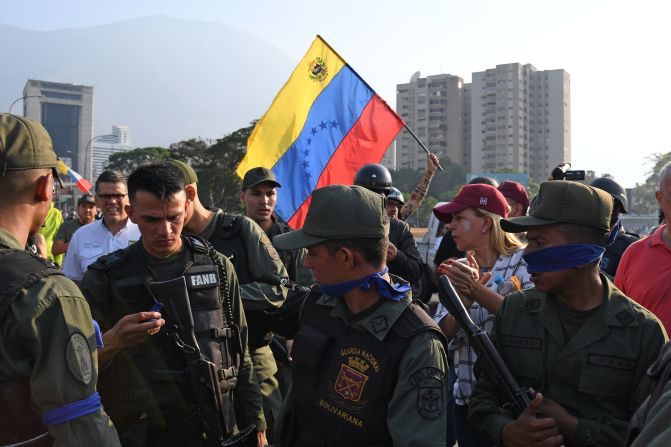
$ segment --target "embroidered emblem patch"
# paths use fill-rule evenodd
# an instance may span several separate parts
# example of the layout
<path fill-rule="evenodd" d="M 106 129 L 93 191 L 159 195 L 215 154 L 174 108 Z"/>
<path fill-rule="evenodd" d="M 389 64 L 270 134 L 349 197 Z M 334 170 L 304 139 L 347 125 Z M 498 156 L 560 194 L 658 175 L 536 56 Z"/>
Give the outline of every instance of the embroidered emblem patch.
<path fill-rule="evenodd" d="M 444 373 L 437 368 L 433 367 L 427 367 L 419 370 L 412 375 L 410 379 L 411 383 L 417 388 L 417 409 L 418 413 L 423 419 L 430 420 L 435 420 L 443 413 L 444 403 Z"/>
<path fill-rule="evenodd" d="M 357 402 L 361 399 L 364 387 L 369 377 L 363 373 L 368 370 L 369 366 L 360 359 L 350 357 L 348 364 L 342 364 L 334 386 L 334 390 L 339 396 L 348 401 Z"/>
<path fill-rule="evenodd" d="M 311 80 L 320 82 L 324 80 L 328 77 L 328 68 L 325 60 L 320 57 L 317 57 L 308 64 L 308 75 Z"/>
<path fill-rule="evenodd" d="M 87 385 L 91 382 L 93 373 L 92 368 L 92 361 L 91 354 L 88 343 L 81 333 L 75 333 L 70 338 L 67 344 L 66 353 L 66 363 L 71 374 L 78 380 Z"/>
<path fill-rule="evenodd" d="M 480 203 L 480 205 L 487 205 L 488 201 L 487 197 L 482 196 L 479 201 Z"/>

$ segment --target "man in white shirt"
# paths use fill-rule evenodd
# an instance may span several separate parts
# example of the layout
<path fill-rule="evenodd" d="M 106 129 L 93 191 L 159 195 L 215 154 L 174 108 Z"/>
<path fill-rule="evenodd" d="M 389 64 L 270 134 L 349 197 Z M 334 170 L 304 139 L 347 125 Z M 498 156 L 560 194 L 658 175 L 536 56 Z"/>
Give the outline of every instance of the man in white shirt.
<path fill-rule="evenodd" d="M 98 178 L 95 185 L 96 199 L 96 204 L 103 214 L 102 219 L 80 228 L 72 237 L 63 266 L 63 273 L 75 282 L 80 282 L 87 268 L 101 256 L 126 247 L 140 239 L 140 233 L 137 226 L 129 220 L 125 207 L 129 205 L 127 193 L 126 178 L 121 173 L 113 171 L 104 171 Z"/>

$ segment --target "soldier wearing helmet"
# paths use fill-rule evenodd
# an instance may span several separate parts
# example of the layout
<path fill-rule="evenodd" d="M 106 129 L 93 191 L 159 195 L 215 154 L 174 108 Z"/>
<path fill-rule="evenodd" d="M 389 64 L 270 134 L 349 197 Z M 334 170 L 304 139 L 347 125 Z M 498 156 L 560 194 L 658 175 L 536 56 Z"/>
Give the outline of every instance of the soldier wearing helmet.
<path fill-rule="evenodd" d="M 403 278 L 413 284 L 419 283 L 422 272 L 422 261 L 415 241 L 408 224 L 398 218 L 398 208 L 396 208 L 394 216 L 390 218 L 389 245 L 387 251 L 387 263 L 390 272 Z M 365 164 L 355 175 L 354 184 L 368 189 L 388 197 L 391 195 L 396 197 L 396 193 L 392 193 L 393 188 L 402 196 L 399 191 L 391 186 L 392 182 L 391 174 L 385 167 L 379 164 Z M 389 215 L 389 208 L 387 214 Z"/>
<path fill-rule="evenodd" d="M 600 264 L 601 271 L 608 276 L 610 280 L 614 279 L 620 260 L 627 247 L 640 238 L 637 234 L 625 232 L 623 228 L 619 228 L 617 236 L 613 243 L 607 247 Z M 614 200 L 614 206 L 610 221 L 611 230 L 619 223 L 619 215 L 627 213 L 628 201 L 625 190 L 620 184 L 609 178 L 605 177 L 594 179 L 590 186 L 600 189 L 610 194 Z"/>

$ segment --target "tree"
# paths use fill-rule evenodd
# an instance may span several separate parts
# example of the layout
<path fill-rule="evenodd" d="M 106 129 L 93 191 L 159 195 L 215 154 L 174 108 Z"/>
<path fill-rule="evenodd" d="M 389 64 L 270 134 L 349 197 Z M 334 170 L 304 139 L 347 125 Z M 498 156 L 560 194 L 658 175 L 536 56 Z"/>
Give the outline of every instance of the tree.
<path fill-rule="evenodd" d="M 243 157 L 246 151 L 247 140 L 254 127 L 255 123 L 251 123 L 248 127 L 239 129 L 213 142 L 199 138 L 186 140 L 174 144 L 170 147 L 192 166 L 198 175 L 198 186 L 200 199 L 206 206 L 217 207 L 232 212 L 239 212 L 243 210 L 238 198 L 240 189 L 240 179 L 237 175 L 235 169 Z"/>
<path fill-rule="evenodd" d="M 145 147 L 143 148 L 137 148 L 133 150 L 124 152 L 118 152 L 111 155 L 106 166 L 106 170 L 113 170 L 121 172 L 127 175 L 140 165 L 152 161 L 164 160 L 173 158 L 182 159 L 178 153 L 170 149 L 159 147 Z"/>
<path fill-rule="evenodd" d="M 671 161 L 671 152 L 665 153 L 657 153 L 650 155 L 647 159 L 648 163 L 652 165 L 645 183 L 636 185 L 632 199 L 629 208 L 630 213 L 642 215 L 653 215 L 658 213 L 658 205 L 655 198 L 655 191 L 657 191 L 659 178 L 659 173 L 662 167 L 667 163 Z"/>

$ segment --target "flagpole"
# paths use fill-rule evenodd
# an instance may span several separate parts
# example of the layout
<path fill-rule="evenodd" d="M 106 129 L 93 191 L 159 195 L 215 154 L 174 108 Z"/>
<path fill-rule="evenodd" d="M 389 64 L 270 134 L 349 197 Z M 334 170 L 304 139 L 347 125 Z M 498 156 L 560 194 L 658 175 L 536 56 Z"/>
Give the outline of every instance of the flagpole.
<path fill-rule="evenodd" d="M 375 90 L 366 82 L 364 78 L 357 73 L 345 60 L 322 36 L 318 34 L 317 36 L 324 44 L 328 48 L 339 58 L 343 61 L 356 76 L 372 91 L 375 92 Z M 401 118 L 398 115 L 387 103 L 383 100 L 385 104 L 404 124 L 404 127 L 427 154 L 430 155 L 431 153 L 428 149 L 423 143 Z M 439 162 L 438 164 L 438 168 L 440 171 L 444 171 Z"/>
<path fill-rule="evenodd" d="M 423 143 L 416 135 L 408 126 L 404 121 L 404 127 L 427 154 L 428 155 L 432 154 L 431 153 L 428 149 Z M 442 167 L 439 162 L 438 167 L 439 171 L 444 171 Z"/>

